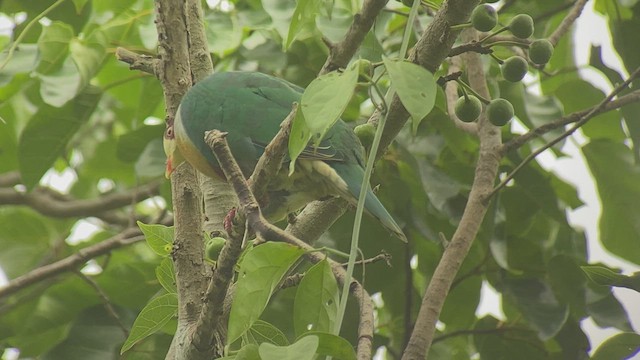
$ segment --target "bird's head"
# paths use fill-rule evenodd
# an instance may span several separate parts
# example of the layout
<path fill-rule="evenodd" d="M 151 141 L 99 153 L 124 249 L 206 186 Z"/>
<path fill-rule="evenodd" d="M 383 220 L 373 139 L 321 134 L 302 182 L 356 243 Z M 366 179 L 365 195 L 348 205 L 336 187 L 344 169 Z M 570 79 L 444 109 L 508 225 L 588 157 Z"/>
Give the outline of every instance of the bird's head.
<path fill-rule="evenodd" d="M 173 124 L 168 124 L 163 137 L 163 145 L 165 154 L 167 158 L 166 163 L 165 177 L 169 179 L 174 170 L 181 164 L 184 160 L 177 147 L 174 128 Z"/>

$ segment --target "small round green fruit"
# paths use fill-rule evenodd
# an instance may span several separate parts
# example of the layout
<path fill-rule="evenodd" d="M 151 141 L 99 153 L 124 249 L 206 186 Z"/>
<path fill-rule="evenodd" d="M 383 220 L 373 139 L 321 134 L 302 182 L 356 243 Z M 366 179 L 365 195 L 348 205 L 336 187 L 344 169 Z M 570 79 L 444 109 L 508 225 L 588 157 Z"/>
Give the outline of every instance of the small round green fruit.
<path fill-rule="evenodd" d="M 487 117 L 492 124 L 496 126 L 504 126 L 513 118 L 514 114 L 514 109 L 512 104 L 508 100 L 500 98 L 498 98 L 491 101 L 487 107 L 486 112 Z"/>
<path fill-rule="evenodd" d="M 375 135 L 376 129 L 372 124 L 366 123 L 357 126 L 353 129 L 356 135 L 364 146 L 368 148 L 372 143 Z"/>
<path fill-rule="evenodd" d="M 491 5 L 481 4 L 474 8 L 471 15 L 471 23 L 474 28 L 479 31 L 487 32 L 492 30 L 496 25 L 498 20 L 496 11 Z"/>
<path fill-rule="evenodd" d="M 365 76 L 363 75 L 370 76 L 373 72 L 373 67 L 372 62 L 366 59 L 357 59 L 356 63 L 358 67 L 358 71 L 360 76 Z"/>
<path fill-rule="evenodd" d="M 529 53 L 529 57 L 533 63 L 540 65 L 546 64 L 550 59 L 553 53 L 554 49 L 553 45 L 546 39 L 539 39 L 534 41 L 530 44 Z"/>
<path fill-rule="evenodd" d="M 462 96 L 456 101 L 455 108 L 455 114 L 461 121 L 466 122 L 472 122 L 476 120 L 479 116 L 482 110 L 482 106 L 481 102 L 477 97 L 472 95 L 466 96 L 468 97 Z"/>
<path fill-rule="evenodd" d="M 528 70 L 528 66 L 527 61 L 523 58 L 519 56 L 512 56 L 504 61 L 501 67 L 501 71 L 504 78 L 508 81 L 513 82 L 517 82 L 523 79 L 526 74 Z"/>
<path fill-rule="evenodd" d="M 209 239 L 206 245 L 206 257 L 211 260 L 215 261 L 217 260 L 224 245 L 227 240 L 221 237 L 214 237 Z"/>
<path fill-rule="evenodd" d="M 508 27 L 511 33 L 516 37 L 521 39 L 525 39 L 529 37 L 533 34 L 534 30 L 534 22 L 532 17 L 526 14 L 519 14 L 514 17 Z"/>

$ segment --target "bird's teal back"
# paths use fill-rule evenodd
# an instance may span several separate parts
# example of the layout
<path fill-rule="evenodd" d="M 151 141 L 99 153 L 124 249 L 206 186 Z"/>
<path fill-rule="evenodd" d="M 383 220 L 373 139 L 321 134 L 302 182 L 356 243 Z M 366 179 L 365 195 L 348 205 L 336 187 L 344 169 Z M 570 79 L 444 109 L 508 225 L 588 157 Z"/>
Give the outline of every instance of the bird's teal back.
<path fill-rule="evenodd" d="M 227 132 L 227 141 L 236 160 L 246 177 L 251 175 L 264 149 L 279 131 L 281 123 L 291 111 L 294 102 L 299 102 L 304 90 L 283 80 L 263 74 L 250 72 L 225 72 L 212 75 L 198 83 L 187 92 L 181 103 L 175 125 L 176 139 L 183 156 L 202 172 L 211 176 L 223 176 L 218 163 L 204 139 L 205 132 L 214 129 Z M 265 209 L 279 219 L 288 212 L 296 210 L 311 200 L 340 195 L 355 204 L 363 180 L 364 150 L 357 136 L 341 119 L 327 132 L 318 149 L 309 148 L 299 157 L 300 161 L 310 161 L 303 166 L 307 171 L 296 171 L 297 176 L 287 177 L 285 170 L 271 186 L 271 202 Z M 369 189 L 366 201 L 366 209 L 403 240 L 404 234 L 373 193 Z M 279 204 L 274 204 L 277 197 Z"/>
<path fill-rule="evenodd" d="M 219 167 L 213 154 L 204 141 L 204 132 L 215 128 L 229 133 L 227 139 L 233 153 L 246 176 L 250 175 L 263 151 L 262 147 L 256 144 L 268 144 L 278 131 L 280 124 L 289 113 L 293 103 L 300 100 L 302 89 L 279 79 L 256 73 L 226 72 L 213 75 L 196 84 L 185 96 L 181 102 L 180 115 L 182 121 L 189 121 L 189 126 L 184 127 L 191 142 L 215 169 Z"/>

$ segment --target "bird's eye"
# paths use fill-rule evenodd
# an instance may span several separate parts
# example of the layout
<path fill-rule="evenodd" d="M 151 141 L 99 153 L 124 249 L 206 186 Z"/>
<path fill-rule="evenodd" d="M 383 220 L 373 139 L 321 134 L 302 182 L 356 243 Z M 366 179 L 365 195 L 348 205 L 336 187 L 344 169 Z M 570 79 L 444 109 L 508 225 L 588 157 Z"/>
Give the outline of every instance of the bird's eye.
<path fill-rule="evenodd" d="M 166 130 L 165 137 L 171 139 L 173 139 L 174 138 L 173 127 L 168 127 Z"/>

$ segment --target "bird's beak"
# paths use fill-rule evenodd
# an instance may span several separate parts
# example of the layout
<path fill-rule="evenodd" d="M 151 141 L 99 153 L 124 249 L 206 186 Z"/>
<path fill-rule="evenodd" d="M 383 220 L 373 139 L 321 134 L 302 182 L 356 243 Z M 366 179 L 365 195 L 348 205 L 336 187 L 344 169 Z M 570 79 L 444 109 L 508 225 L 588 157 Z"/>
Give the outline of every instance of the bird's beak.
<path fill-rule="evenodd" d="M 173 166 L 172 156 L 168 157 L 166 162 L 165 177 L 168 179 L 170 179 L 171 175 L 175 169 Z"/>
<path fill-rule="evenodd" d="M 163 146 L 165 154 L 167 158 L 166 162 L 165 177 L 169 179 L 174 170 L 177 165 L 175 161 L 175 154 L 177 150 L 175 140 L 174 138 L 169 138 L 166 133 L 163 139 Z M 170 129 L 170 134 L 172 134 L 173 129 Z"/>

